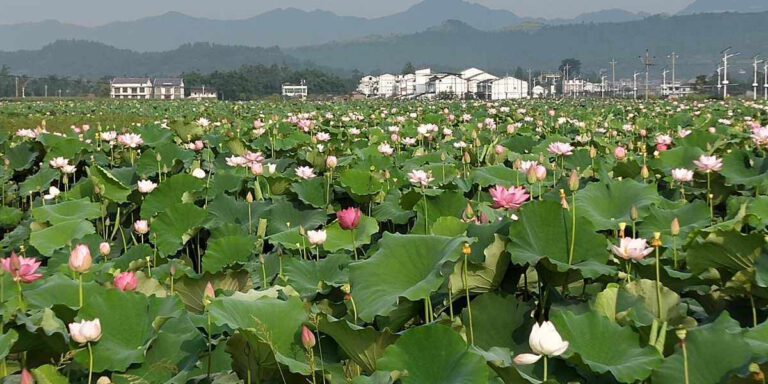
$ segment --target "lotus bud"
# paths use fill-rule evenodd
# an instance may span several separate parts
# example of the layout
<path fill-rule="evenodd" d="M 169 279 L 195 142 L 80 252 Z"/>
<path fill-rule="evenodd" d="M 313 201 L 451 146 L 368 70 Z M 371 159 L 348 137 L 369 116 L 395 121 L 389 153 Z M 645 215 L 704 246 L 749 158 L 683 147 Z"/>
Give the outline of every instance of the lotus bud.
<path fill-rule="evenodd" d="M 113 283 L 115 287 L 119 290 L 123 292 L 128 292 L 136 290 L 138 284 L 138 280 L 134 272 L 124 272 L 119 274 L 114 278 Z"/>
<path fill-rule="evenodd" d="M 463 158 L 463 162 L 466 164 L 469 164 L 471 162 L 471 158 L 468 152 L 464 152 Z"/>
<path fill-rule="evenodd" d="M 111 384 L 112 382 L 110 378 L 106 376 L 101 376 L 96 382 L 96 384 Z"/>
<path fill-rule="evenodd" d="M 99 251 L 101 255 L 105 257 L 109 255 L 111 252 L 111 247 L 109 243 L 107 242 L 101 242 L 99 246 Z"/>
<path fill-rule="evenodd" d="M 351 288 L 350 284 L 345 284 L 341 286 L 341 291 L 345 293 L 345 294 L 349 294 L 351 292 Z"/>
<path fill-rule="evenodd" d="M 80 244 L 71 251 L 69 261 L 69 267 L 72 271 L 80 273 L 85 273 L 89 271 L 92 265 L 92 259 L 90 251 L 87 245 Z"/>
<path fill-rule="evenodd" d="M 35 382 L 34 378 L 30 372 L 29 372 L 26 368 L 22 370 L 20 381 L 20 384 L 34 384 Z"/>
<path fill-rule="evenodd" d="M 98 341 L 102 335 L 101 325 L 99 319 L 95 319 L 91 321 L 87 321 L 83 320 L 78 323 L 70 323 L 68 326 L 71 339 L 76 342 L 82 345 L 92 342 Z"/>
<path fill-rule="evenodd" d="M 624 222 L 620 222 L 622 223 L 619 223 L 619 235 L 622 239 L 624 236 L 624 235 L 627 225 L 628 224 Z"/>
<path fill-rule="evenodd" d="M 204 306 L 206 306 L 210 304 L 213 298 L 215 298 L 215 291 L 210 281 L 206 284 L 205 290 L 204 288 L 203 302 Z"/>
<path fill-rule="evenodd" d="M 518 159 L 514 161 L 513 165 L 513 169 L 520 170 L 520 169 L 522 165 L 522 160 L 518 158 Z"/>
<path fill-rule="evenodd" d="M 245 199 L 247 203 L 252 203 L 254 200 L 254 198 L 251 192 L 249 191 L 246 196 L 246 199 Z"/>
<path fill-rule="evenodd" d="M 675 331 L 675 333 L 679 340 L 681 340 L 681 342 L 685 342 L 687 335 L 687 330 L 684 328 L 680 328 Z"/>
<path fill-rule="evenodd" d="M 302 326 L 301 337 L 302 345 L 303 345 L 305 349 L 310 350 L 316 345 L 316 339 L 314 334 L 310 329 L 305 326 Z"/>
<path fill-rule="evenodd" d="M 562 208 L 567 210 L 569 209 L 569 205 L 566 196 L 565 191 L 562 189 L 560 189 L 560 203 L 562 207 Z"/>
<path fill-rule="evenodd" d="M 680 224 L 678 218 L 676 218 L 678 217 L 674 218 L 671 224 L 671 235 L 674 236 L 679 236 L 680 232 Z"/>
<path fill-rule="evenodd" d="M 639 214 L 636 206 L 634 205 L 633 204 L 630 210 L 630 217 L 632 221 L 637 221 L 639 217 Z"/>
<path fill-rule="evenodd" d="M 335 157 L 337 156 L 328 156 L 326 160 L 326 164 L 327 168 L 332 169 L 333 169 L 337 166 L 338 162 L 338 159 Z"/>
<path fill-rule="evenodd" d="M 571 173 L 569 180 L 569 189 L 572 191 L 576 191 L 579 189 L 580 183 L 580 179 L 577 171 L 573 170 Z"/>
<path fill-rule="evenodd" d="M 597 156 L 597 149 L 594 147 L 590 147 L 589 154 L 591 159 L 595 159 Z"/>
<path fill-rule="evenodd" d="M 134 230 L 137 234 L 142 235 L 143 235 L 149 232 L 149 225 L 147 220 L 137 220 L 134 224 Z"/>
<path fill-rule="evenodd" d="M 644 180 L 645 179 L 649 178 L 650 174 L 648 167 L 645 165 L 644 164 L 641 170 L 641 176 Z"/>
<path fill-rule="evenodd" d="M 528 170 L 527 175 L 527 180 L 529 184 L 533 184 L 537 182 L 538 178 L 536 172 L 535 166 L 531 166 Z"/>
<path fill-rule="evenodd" d="M 464 256 L 468 256 L 470 255 L 472 251 L 470 246 L 469 243 L 465 243 L 462 249 L 462 252 Z"/>

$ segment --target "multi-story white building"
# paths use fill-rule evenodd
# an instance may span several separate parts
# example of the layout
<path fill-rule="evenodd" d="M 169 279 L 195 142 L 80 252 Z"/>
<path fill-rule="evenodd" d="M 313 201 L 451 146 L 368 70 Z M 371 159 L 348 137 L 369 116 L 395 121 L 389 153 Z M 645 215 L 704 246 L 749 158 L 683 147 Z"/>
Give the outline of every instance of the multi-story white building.
<path fill-rule="evenodd" d="M 474 94 L 478 94 L 478 85 L 482 82 L 493 81 L 499 78 L 482 70 L 475 68 L 470 68 L 461 72 L 460 76 L 467 81 L 467 86 L 468 92 Z"/>
<path fill-rule="evenodd" d="M 364 76 L 361 80 L 357 89 L 360 93 L 368 97 L 375 95 L 378 91 L 378 77 L 372 76 Z"/>
<path fill-rule="evenodd" d="M 110 97 L 116 99 L 151 99 L 153 92 L 153 88 L 151 78 L 114 78 L 110 83 Z"/>
<path fill-rule="evenodd" d="M 463 98 L 468 91 L 468 82 L 459 75 L 455 74 L 444 74 L 437 74 L 430 78 L 427 91 L 431 96 L 446 95 Z"/>
<path fill-rule="evenodd" d="M 390 74 L 384 74 L 378 77 L 378 81 L 377 96 L 382 97 L 392 97 L 396 95 L 398 90 L 398 80 L 397 76 Z"/>
<path fill-rule="evenodd" d="M 157 99 L 170 100 L 182 99 L 185 97 L 184 82 L 182 78 L 156 78 L 153 82 L 154 91 L 153 98 Z"/>
<path fill-rule="evenodd" d="M 512 77 L 507 76 L 499 79 L 490 79 L 479 83 L 478 88 L 477 97 L 481 99 L 490 100 L 497 100 L 520 99 L 529 97 L 529 86 L 528 82 Z"/>
<path fill-rule="evenodd" d="M 305 99 L 308 95 L 308 87 L 302 79 L 300 85 L 284 84 L 282 86 L 282 96 L 290 98 L 298 98 Z"/>

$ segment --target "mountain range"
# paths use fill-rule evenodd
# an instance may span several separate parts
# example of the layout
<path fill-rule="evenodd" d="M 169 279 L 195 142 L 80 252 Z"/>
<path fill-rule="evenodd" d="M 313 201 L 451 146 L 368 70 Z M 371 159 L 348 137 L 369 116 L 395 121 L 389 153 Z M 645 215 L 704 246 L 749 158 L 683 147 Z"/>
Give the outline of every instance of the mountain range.
<path fill-rule="evenodd" d="M 111 47 L 102 43 L 82 41 L 58 41 L 40 49 L 0 53 L 0 64 L 9 66 L 12 73 L 39 76 L 54 75 L 93 78 L 108 76 L 161 76 L 195 72 L 204 73 L 234 69 L 249 64 L 284 65 L 296 68 L 319 68 L 348 76 L 359 76 L 363 73 L 399 73 L 406 62 L 443 71 L 456 71 L 469 67 L 478 67 L 500 75 L 513 72 L 517 66 L 527 69 L 555 71 L 562 59 L 573 57 L 583 61 L 583 72 L 597 73 L 602 69 L 610 69 L 608 62 L 614 57 L 619 63 L 616 68 L 618 77 L 630 77 L 633 72 L 643 70 L 639 57 L 647 47 L 655 57 L 654 76 L 658 76 L 664 66 L 668 65 L 666 56 L 675 50 L 679 55 L 677 70 L 679 78 L 713 73 L 722 49 L 732 45 L 744 55 L 732 61 L 735 69 L 752 69 L 747 57 L 768 54 L 768 29 L 754 27 L 762 25 L 768 13 L 747 13 L 702 14 L 679 16 L 651 16 L 641 20 L 619 23 L 544 25 L 531 23 L 496 31 L 481 30 L 459 20 L 451 20 L 421 32 L 391 36 L 382 36 L 296 48 L 262 48 L 204 43 L 186 44 L 175 49 L 161 52 L 141 52 Z"/>
<path fill-rule="evenodd" d="M 47 44 L 60 39 L 74 39 L 100 42 L 114 47 L 142 52 L 167 51 L 188 43 L 205 42 L 228 45 L 297 47 L 360 39 L 376 36 L 406 35 L 421 32 L 449 20 L 457 20 L 481 31 L 495 31 L 532 23 L 555 25 L 637 21 L 650 15 L 642 13 L 634 13 L 619 9 L 611 9 L 583 14 L 573 19 L 557 19 L 551 20 L 522 18 L 509 11 L 492 9 L 462 0 L 425 0 L 400 13 L 372 19 L 337 15 L 327 11 L 304 11 L 292 8 L 275 10 L 242 20 L 216 20 L 189 16 L 176 12 L 130 21 L 120 21 L 94 27 L 87 27 L 51 20 L 0 26 L 0 50 L 6 51 L 39 49 Z M 682 12 L 686 14 L 723 11 L 751 12 L 768 10 L 768 0 L 697 0 Z"/>

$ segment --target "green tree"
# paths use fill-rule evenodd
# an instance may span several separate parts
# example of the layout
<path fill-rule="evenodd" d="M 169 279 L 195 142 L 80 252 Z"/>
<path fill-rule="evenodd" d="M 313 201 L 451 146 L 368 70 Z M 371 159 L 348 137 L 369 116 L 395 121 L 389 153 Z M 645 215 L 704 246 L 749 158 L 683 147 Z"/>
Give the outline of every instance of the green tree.
<path fill-rule="evenodd" d="M 573 78 L 573 76 L 580 74 L 581 70 L 582 64 L 580 60 L 575 58 L 567 58 L 562 60 L 560 67 L 559 65 L 559 70 L 562 74 L 567 67 L 569 76 L 569 77 Z"/>
<path fill-rule="evenodd" d="M 402 75 L 411 74 L 413 74 L 416 70 L 414 66 L 411 62 L 407 62 L 404 66 L 401 72 Z"/>

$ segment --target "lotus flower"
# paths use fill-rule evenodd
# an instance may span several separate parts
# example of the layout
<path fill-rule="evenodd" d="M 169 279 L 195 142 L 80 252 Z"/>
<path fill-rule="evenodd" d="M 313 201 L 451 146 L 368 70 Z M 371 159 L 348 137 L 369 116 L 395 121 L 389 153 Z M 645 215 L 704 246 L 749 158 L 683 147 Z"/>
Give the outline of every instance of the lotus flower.
<path fill-rule="evenodd" d="M 677 169 L 674 169 L 670 172 L 674 180 L 680 183 L 692 182 L 693 178 L 693 171 L 687 169 L 681 168 Z"/>
<path fill-rule="evenodd" d="M 3 270 L 9 273 L 15 282 L 27 283 L 31 283 L 43 278 L 43 275 L 35 273 L 42 263 L 33 258 L 19 257 L 13 251 L 9 258 L 0 259 L 0 262 Z"/>
<path fill-rule="evenodd" d="M 489 191 L 494 201 L 494 208 L 498 209 L 501 208 L 509 210 L 517 210 L 528 200 L 530 196 L 523 187 L 511 187 L 507 189 L 501 186 L 496 186 Z"/>
<path fill-rule="evenodd" d="M 753 141 L 758 148 L 762 146 L 768 147 L 768 126 L 764 127 L 757 126 L 752 129 L 751 137 Z"/>
<path fill-rule="evenodd" d="M 531 167 L 535 167 L 538 163 L 535 161 L 521 161 L 519 167 L 519 171 L 524 174 L 527 174 Z"/>
<path fill-rule="evenodd" d="M 33 375 L 26 368 L 22 370 L 22 371 L 20 379 L 20 384 L 34 384 L 35 382 Z"/>
<path fill-rule="evenodd" d="M 145 194 L 151 193 L 157 186 L 157 184 L 149 180 L 142 180 L 138 182 L 138 189 L 140 193 Z"/>
<path fill-rule="evenodd" d="M 47 194 L 46 194 L 42 197 L 47 200 L 52 200 L 56 198 L 60 195 L 61 191 L 56 187 L 52 186 L 50 186 Z"/>
<path fill-rule="evenodd" d="M 316 175 L 314 172 L 313 168 L 305 166 L 302 166 L 295 168 L 295 172 L 298 177 L 302 179 L 307 180 L 312 179 L 316 177 Z"/>
<path fill-rule="evenodd" d="M 71 174 L 75 173 L 77 169 L 76 166 L 72 165 L 65 165 L 58 169 L 63 173 L 66 174 Z"/>
<path fill-rule="evenodd" d="M 326 167 L 330 169 L 332 169 L 336 167 L 338 163 L 338 160 L 336 156 L 328 156 L 326 159 Z"/>
<path fill-rule="evenodd" d="M 69 165 L 69 160 L 64 158 L 65 157 L 57 157 L 49 161 L 50 166 L 55 169 L 59 169 L 67 165 Z"/>
<path fill-rule="evenodd" d="M 70 269 L 75 272 L 81 273 L 85 273 L 89 271 L 92 265 L 92 258 L 89 247 L 83 244 L 79 244 L 71 251 L 68 263 Z"/>
<path fill-rule="evenodd" d="M 426 172 L 422 170 L 415 170 L 407 174 L 411 183 L 416 186 L 424 188 L 428 186 L 434 179 L 429 172 Z"/>
<path fill-rule="evenodd" d="M 391 156 L 394 151 L 392 147 L 387 143 L 383 143 L 379 145 L 377 149 L 380 154 L 387 156 Z"/>
<path fill-rule="evenodd" d="M 139 234 L 143 235 L 149 232 L 149 225 L 147 220 L 137 220 L 134 224 L 134 231 Z"/>
<path fill-rule="evenodd" d="M 118 143 L 119 143 L 125 147 L 134 149 L 140 147 L 144 142 L 140 135 L 131 133 L 126 134 L 118 135 L 117 139 Z"/>
<path fill-rule="evenodd" d="M 710 156 L 702 155 L 699 159 L 694 161 L 694 163 L 698 168 L 698 170 L 705 173 L 718 172 L 723 169 L 723 165 L 722 160 L 714 156 Z"/>
<path fill-rule="evenodd" d="M 206 172 L 200 168 L 197 168 L 192 171 L 191 175 L 196 178 L 200 179 L 204 179 L 206 176 Z"/>
<path fill-rule="evenodd" d="M 137 288 L 138 282 L 135 272 L 124 272 L 119 274 L 114 278 L 113 283 L 115 287 L 119 290 L 123 292 L 128 292 L 133 291 Z"/>
<path fill-rule="evenodd" d="M 102 337 L 102 331 L 100 321 L 98 318 L 91 321 L 87 321 L 83 320 L 78 323 L 70 323 L 68 326 L 72 340 L 82 345 L 92 342 L 96 342 Z"/>
<path fill-rule="evenodd" d="M 571 144 L 559 142 L 555 142 L 548 146 L 548 151 L 552 154 L 558 156 L 569 156 L 573 154 L 574 147 Z"/>
<path fill-rule="evenodd" d="M 308 327 L 304 326 L 302 326 L 301 337 L 302 345 L 308 350 L 312 349 L 316 344 L 316 339 L 314 334 Z"/>
<path fill-rule="evenodd" d="M 554 325 L 550 321 L 545 321 L 540 326 L 537 322 L 533 327 L 529 337 L 529 346 L 534 353 L 525 353 L 517 355 L 514 359 L 515 364 L 520 365 L 527 365 L 535 363 L 543 356 L 552 357 L 561 355 L 566 351 L 569 346 L 569 342 L 563 340 L 561 336 L 557 331 Z"/>
<path fill-rule="evenodd" d="M 614 153 L 615 158 L 619 161 L 624 161 L 627 157 L 627 151 L 624 147 L 618 146 L 620 147 L 615 148 Z"/>
<path fill-rule="evenodd" d="M 641 261 L 648 255 L 654 251 L 654 249 L 648 246 L 646 239 L 639 238 L 637 239 L 626 237 L 620 240 L 619 246 L 611 245 L 611 250 L 616 256 L 629 261 Z"/>
<path fill-rule="evenodd" d="M 341 228 L 345 230 L 352 230 L 356 229 L 359 225 L 362 215 L 361 209 L 351 207 L 340 211 L 336 213 L 337 219 Z"/>
<path fill-rule="evenodd" d="M 327 232 L 324 230 L 309 230 L 311 231 L 307 231 L 307 236 L 311 245 L 321 245 L 326 241 L 327 237 Z"/>

